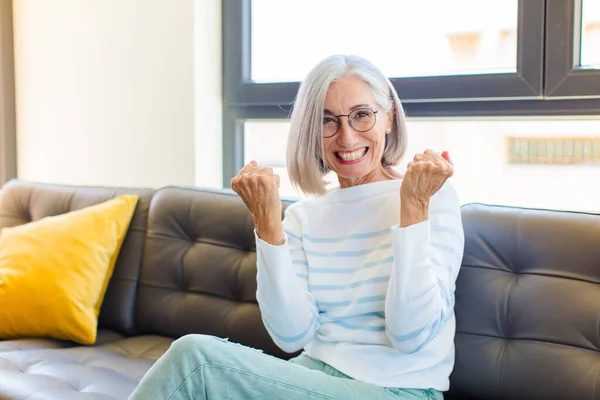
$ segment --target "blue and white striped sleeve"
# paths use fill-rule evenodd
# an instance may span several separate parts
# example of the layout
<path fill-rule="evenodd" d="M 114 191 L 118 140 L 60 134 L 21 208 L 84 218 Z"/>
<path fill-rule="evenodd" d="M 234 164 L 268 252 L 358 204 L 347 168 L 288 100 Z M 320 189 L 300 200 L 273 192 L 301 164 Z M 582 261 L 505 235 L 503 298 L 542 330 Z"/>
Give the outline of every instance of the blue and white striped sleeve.
<path fill-rule="evenodd" d="M 257 299 L 261 312 L 263 322 L 268 332 L 276 344 L 283 350 L 290 353 L 300 350 L 313 338 L 320 325 L 319 315 L 315 300 L 308 287 L 308 265 L 303 243 L 301 224 L 292 205 L 286 209 L 283 222 L 285 244 L 278 246 L 274 246 L 262 240 L 256 236 L 257 260 Z"/>
<path fill-rule="evenodd" d="M 464 246 L 464 234 L 458 196 L 453 186 L 448 181 L 441 190 L 433 196 L 430 202 L 428 220 L 403 228 L 396 226 L 392 228 L 393 241 L 394 263 L 386 296 L 385 310 L 387 335 L 394 347 L 401 352 L 409 354 L 417 352 L 431 342 L 450 319 L 454 317 L 454 300 L 455 282 L 461 265 Z"/>

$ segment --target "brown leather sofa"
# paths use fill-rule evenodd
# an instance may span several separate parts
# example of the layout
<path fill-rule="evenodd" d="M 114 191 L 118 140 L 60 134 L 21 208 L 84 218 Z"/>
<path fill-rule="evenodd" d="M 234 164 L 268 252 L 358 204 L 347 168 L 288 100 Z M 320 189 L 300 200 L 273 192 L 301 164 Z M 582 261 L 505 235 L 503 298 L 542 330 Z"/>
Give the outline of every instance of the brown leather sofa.
<path fill-rule="evenodd" d="M 66 186 L 34 183 L 14 180 L 5 185 L 0 192 L 0 228 L 20 224 L 92 205 L 123 193 L 139 193 L 140 200 L 106 295 L 100 316 L 98 342 L 91 347 L 42 338 L 0 341 L 0 399 L 103 399 L 126 399 L 153 362 L 164 353 L 174 339 L 190 333 L 211 334 L 254 347 L 281 358 L 290 358 L 275 346 L 263 327 L 256 302 L 255 255 L 252 220 L 239 198 L 230 192 L 177 187 L 168 187 L 157 190 L 139 190 Z M 456 362 L 447 399 L 600 399 L 600 216 L 580 213 L 523 209 L 476 204 L 463 206 L 466 247 L 456 292 L 457 333 L 456 338 Z"/>

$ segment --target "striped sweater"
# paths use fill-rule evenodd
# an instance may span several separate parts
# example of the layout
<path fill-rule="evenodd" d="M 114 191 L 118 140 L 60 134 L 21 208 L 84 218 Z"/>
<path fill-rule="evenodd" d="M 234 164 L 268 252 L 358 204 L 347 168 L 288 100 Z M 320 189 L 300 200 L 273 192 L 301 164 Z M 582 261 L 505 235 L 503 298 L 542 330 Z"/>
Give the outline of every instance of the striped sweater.
<path fill-rule="evenodd" d="M 328 364 L 352 378 L 384 387 L 448 390 L 450 374 L 454 364 L 454 346 L 455 320 L 453 311 L 455 282 L 461 264 L 464 242 L 459 200 L 453 187 L 449 182 L 430 199 L 429 220 L 400 229 L 400 180 L 390 180 L 330 191 L 326 196 L 301 200 L 286 208 L 283 223 L 285 244 L 278 246 L 270 245 L 257 237 L 257 298 L 265 327 L 277 345 L 288 353 L 304 349 L 306 354 Z"/>

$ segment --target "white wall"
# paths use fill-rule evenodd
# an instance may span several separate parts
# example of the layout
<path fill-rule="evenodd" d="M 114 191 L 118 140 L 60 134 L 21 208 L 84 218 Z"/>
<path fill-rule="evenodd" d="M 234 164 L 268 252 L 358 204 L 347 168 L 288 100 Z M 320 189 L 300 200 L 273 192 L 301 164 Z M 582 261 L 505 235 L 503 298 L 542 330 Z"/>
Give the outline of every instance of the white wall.
<path fill-rule="evenodd" d="M 15 58 L 16 68 L 18 164 L 18 176 L 23 179 L 72 184 L 143 186 L 155 187 L 172 184 L 195 185 L 194 92 L 194 0 L 14 0 Z"/>
<path fill-rule="evenodd" d="M 195 184 L 201 187 L 222 188 L 222 107 L 223 103 L 222 88 L 221 14 L 222 0 L 196 0 L 194 9 L 195 47 L 194 57 L 195 65 L 195 126 L 196 136 L 195 152 L 196 156 L 195 173 Z"/>
<path fill-rule="evenodd" d="M 445 120 L 409 119 L 409 146 L 404 164 L 417 152 L 422 152 L 427 148 L 449 150 L 455 164 L 455 175 L 453 179 L 462 203 L 477 202 L 515 206 L 596 212 L 600 212 L 600 164 L 509 164 L 508 159 L 507 137 L 597 137 L 600 133 L 600 116 L 584 117 L 561 117 L 487 118 L 464 120 L 457 118 Z"/>

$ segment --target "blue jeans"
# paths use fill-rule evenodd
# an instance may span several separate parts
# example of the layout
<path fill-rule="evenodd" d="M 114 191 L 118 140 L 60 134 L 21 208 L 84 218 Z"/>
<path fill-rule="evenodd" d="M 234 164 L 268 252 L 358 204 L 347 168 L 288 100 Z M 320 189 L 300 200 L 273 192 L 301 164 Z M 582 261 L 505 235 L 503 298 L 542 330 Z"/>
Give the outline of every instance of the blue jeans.
<path fill-rule="evenodd" d="M 225 339 L 204 335 L 187 335 L 175 341 L 170 348 L 151 368 L 131 395 L 130 400 L 147 399 L 169 400 L 182 399 L 242 400 L 251 399 L 281 399 L 290 400 L 321 399 L 367 400 L 400 399 L 443 399 L 442 392 L 431 390 L 385 388 L 352 379 L 326 364 L 305 355 L 301 355 L 289 361 L 282 360 L 265 354 L 258 350 L 229 342 Z"/>

